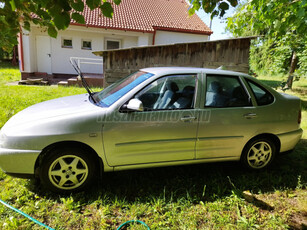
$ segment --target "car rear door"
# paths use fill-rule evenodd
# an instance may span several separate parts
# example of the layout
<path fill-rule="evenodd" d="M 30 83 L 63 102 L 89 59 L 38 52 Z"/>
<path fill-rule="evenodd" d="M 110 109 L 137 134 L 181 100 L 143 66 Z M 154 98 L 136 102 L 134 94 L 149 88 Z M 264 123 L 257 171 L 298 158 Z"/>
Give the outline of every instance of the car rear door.
<path fill-rule="evenodd" d="M 235 160 L 239 159 L 242 149 L 248 140 L 253 134 L 257 128 L 257 119 L 256 108 L 252 105 L 252 101 L 244 82 L 240 77 L 234 75 L 208 74 L 203 78 L 202 87 L 203 94 L 200 109 L 200 117 L 196 147 L 196 159 L 216 159 L 223 158 L 229 160 Z"/>

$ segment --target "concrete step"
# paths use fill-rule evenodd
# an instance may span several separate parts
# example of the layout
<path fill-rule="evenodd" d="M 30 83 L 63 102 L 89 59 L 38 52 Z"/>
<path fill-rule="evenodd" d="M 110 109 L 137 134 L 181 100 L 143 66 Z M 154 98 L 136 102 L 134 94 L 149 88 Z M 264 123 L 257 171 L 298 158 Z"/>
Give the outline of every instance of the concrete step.
<path fill-rule="evenodd" d="M 84 78 L 90 87 L 103 87 L 103 75 L 101 74 L 91 74 L 85 73 L 84 76 Z M 81 79 L 75 76 L 65 79 L 64 78 L 60 78 L 61 75 L 56 75 L 57 78 L 53 78 L 54 83 L 57 79 L 58 81 L 58 85 L 76 86 L 81 87 L 82 87 L 82 84 Z"/>
<path fill-rule="evenodd" d="M 81 81 L 80 81 L 75 77 L 71 78 L 70 78 L 66 81 L 68 82 L 68 86 L 77 86 L 81 87 L 82 86 Z"/>
<path fill-rule="evenodd" d="M 68 82 L 66 81 L 61 81 L 56 84 L 59 86 L 68 86 Z"/>
<path fill-rule="evenodd" d="M 49 81 L 46 81 L 42 78 L 27 78 L 27 80 L 23 80 L 19 81 L 18 85 L 19 84 L 20 85 L 50 85 Z"/>
<path fill-rule="evenodd" d="M 88 84 L 89 86 L 94 87 L 103 87 L 103 78 L 93 77 L 86 77 L 88 76 L 84 77 L 84 78 Z M 82 85 L 81 79 L 79 79 L 75 77 L 71 78 L 70 78 L 66 81 L 68 81 L 68 85 L 71 86 L 77 86 L 81 87 Z"/>

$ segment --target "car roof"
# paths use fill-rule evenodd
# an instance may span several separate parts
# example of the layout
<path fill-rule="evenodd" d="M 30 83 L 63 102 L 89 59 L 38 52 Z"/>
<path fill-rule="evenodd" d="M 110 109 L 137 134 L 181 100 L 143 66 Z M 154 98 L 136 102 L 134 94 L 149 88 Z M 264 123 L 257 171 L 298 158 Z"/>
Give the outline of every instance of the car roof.
<path fill-rule="evenodd" d="M 199 73 L 214 74 L 233 75 L 239 75 L 248 76 L 248 75 L 243 73 L 225 70 L 215 69 L 204 68 L 190 67 L 151 67 L 149 68 L 145 68 L 141 69 L 141 71 L 148 72 L 152 73 L 156 75 L 175 74 Z"/>

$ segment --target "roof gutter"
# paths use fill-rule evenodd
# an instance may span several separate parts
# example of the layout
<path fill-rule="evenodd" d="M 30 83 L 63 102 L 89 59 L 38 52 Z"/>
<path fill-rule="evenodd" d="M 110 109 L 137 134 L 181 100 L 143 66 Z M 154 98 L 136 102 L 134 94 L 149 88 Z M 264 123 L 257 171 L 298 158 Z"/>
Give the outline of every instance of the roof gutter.
<path fill-rule="evenodd" d="M 107 30 L 108 29 L 115 30 L 126 31 L 124 32 L 128 31 L 135 32 L 150 33 L 154 33 L 154 31 L 139 30 L 135 29 L 124 28 L 112 27 L 109 26 L 109 27 L 94 25 L 83 24 L 77 23 L 70 23 L 70 25 L 86 27 L 93 28 L 98 28 Z"/>
<path fill-rule="evenodd" d="M 208 31 L 204 31 L 189 29 L 176 28 L 166 27 L 157 26 L 153 26 L 154 30 L 154 31 L 159 30 L 167 31 L 172 32 L 189 33 L 204 35 L 206 35 L 211 36 L 209 35 L 213 34 L 213 31 L 209 30 Z"/>
<path fill-rule="evenodd" d="M 95 28 L 108 29 L 126 31 L 136 32 L 149 33 L 153 33 L 155 36 L 156 31 L 159 30 L 167 31 L 172 32 L 191 33 L 195 34 L 206 35 L 211 36 L 209 35 L 213 34 L 213 31 L 209 30 L 205 31 L 189 29 L 177 28 L 166 27 L 156 26 L 152 26 L 153 30 L 135 29 L 124 28 L 112 27 L 109 26 L 109 27 L 94 25 L 85 24 L 75 23 L 70 23 L 70 25 L 80 26 L 85 27 Z"/>

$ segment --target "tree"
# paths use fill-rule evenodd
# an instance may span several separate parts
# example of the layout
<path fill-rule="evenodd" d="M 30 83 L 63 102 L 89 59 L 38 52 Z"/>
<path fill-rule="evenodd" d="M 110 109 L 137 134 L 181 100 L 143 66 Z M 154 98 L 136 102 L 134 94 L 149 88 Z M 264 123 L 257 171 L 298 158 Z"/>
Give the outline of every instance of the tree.
<path fill-rule="evenodd" d="M 206 13 L 210 13 L 211 15 L 211 19 L 216 16 L 223 17 L 226 12 L 229 8 L 230 6 L 234 7 L 238 5 L 238 1 L 236 0 L 189 0 L 191 4 L 192 8 L 191 6 L 188 13 L 193 14 L 197 11 L 201 9 L 203 9 Z"/>
<path fill-rule="evenodd" d="M 307 0 L 261 0 L 251 0 L 239 6 L 234 16 L 227 19 L 227 30 L 231 32 L 234 36 L 262 35 L 257 45 L 256 50 L 260 47 L 265 47 L 267 57 L 270 57 L 270 51 L 274 55 L 282 50 L 286 53 L 291 53 L 288 58 L 290 65 L 288 66 L 289 74 L 289 79 L 297 68 L 297 62 L 302 69 L 306 69 L 306 58 L 302 57 L 306 49 L 307 31 Z"/>

